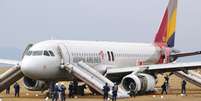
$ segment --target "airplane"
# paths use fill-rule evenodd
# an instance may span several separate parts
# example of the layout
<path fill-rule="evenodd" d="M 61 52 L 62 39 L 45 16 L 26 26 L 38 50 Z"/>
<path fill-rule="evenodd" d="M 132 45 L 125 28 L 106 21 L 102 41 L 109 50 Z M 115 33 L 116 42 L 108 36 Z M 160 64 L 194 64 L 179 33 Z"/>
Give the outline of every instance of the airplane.
<path fill-rule="evenodd" d="M 155 89 L 155 85 L 157 80 L 157 75 L 160 73 L 173 72 L 191 70 L 197 69 L 201 67 L 201 62 L 190 62 L 180 63 L 174 62 L 179 58 L 189 56 L 197 55 L 201 54 L 201 51 L 189 52 L 182 52 L 174 48 L 175 44 L 176 19 L 177 9 L 177 0 L 169 0 L 169 2 L 164 15 L 158 31 L 154 39 L 153 43 L 114 42 L 100 41 L 87 41 L 65 40 L 50 40 L 44 41 L 37 43 L 28 45 L 23 54 L 21 61 L 12 60 L 0 59 L 0 63 L 5 64 L 10 64 L 14 66 L 9 70 L 5 73 L 0 76 L 0 92 L 3 91 L 7 82 L 11 84 L 23 77 L 24 84 L 27 89 L 33 91 L 37 91 L 44 90 L 48 89 L 50 82 L 55 81 L 68 81 L 77 80 L 81 81 L 85 83 L 90 87 L 92 91 L 97 92 L 103 94 L 102 88 L 106 82 L 111 87 L 113 86 L 115 81 L 119 86 L 118 97 L 128 97 L 129 86 L 132 82 L 135 86 L 135 91 L 139 93 L 144 93 L 156 90 Z"/>

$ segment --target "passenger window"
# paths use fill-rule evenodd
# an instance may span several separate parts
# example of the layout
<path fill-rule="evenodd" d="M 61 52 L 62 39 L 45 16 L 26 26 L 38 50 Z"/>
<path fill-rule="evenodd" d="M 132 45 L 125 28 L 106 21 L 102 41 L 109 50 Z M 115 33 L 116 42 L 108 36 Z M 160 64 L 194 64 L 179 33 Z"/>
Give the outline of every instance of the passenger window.
<path fill-rule="evenodd" d="M 49 51 L 44 51 L 44 56 L 49 56 L 51 55 L 47 52 Z"/>
<path fill-rule="evenodd" d="M 49 50 L 49 52 L 51 56 L 55 56 L 53 52 Z"/>

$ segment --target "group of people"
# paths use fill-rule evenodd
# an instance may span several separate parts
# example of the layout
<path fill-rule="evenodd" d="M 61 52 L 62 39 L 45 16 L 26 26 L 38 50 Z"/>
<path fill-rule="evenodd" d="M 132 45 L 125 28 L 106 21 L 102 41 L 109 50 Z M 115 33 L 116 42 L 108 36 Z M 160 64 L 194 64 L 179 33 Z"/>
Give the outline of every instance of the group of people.
<path fill-rule="evenodd" d="M 52 88 L 52 92 L 51 97 L 52 97 L 52 101 L 58 101 L 56 100 L 60 99 L 60 101 L 65 101 L 66 99 L 66 92 L 65 94 L 66 88 L 63 83 L 57 83 L 55 84 L 54 84 Z M 72 81 L 74 82 L 70 82 L 68 90 L 69 92 L 69 98 L 73 98 L 77 93 L 78 86 L 78 82 L 76 81 Z M 161 94 L 167 94 L 168 92 L 167 93 L 169 86 L 169 77 L 167 76 L 164 77 L 165 80 L 161 87 L 162 91 L 161 90 Z M 102 90 L 103 90 L 104 101 L 108 101 L 109 96 L 110 88 L 107 83 L 106 83 Z M 112 88 L 112 101 L 116 101 L 118 89 L 118 86 L 115 82 L 114 85 Z M 14 85 L 14 91 L 15 97 L 19 97 L 20 95 L 20 85 L 16 82 Z M 130 92 L 129 93 L 131 97 L 132 97 L 136 95 L 136 89 L 133 83 L 130 83 L 129 88 Z M 187 82 L 184 80 L 182 80 L 181 89 L 181 94 L 186 95 L 186 86 Z M 7 85 L 6 90 L 6 94 L 10 94 L 10 85 Z M 84 95 L 84 92 L 83 93 Z"/>
<path fill-rule="evenodd" d="M 60 101 L 65 101 L 66 99 L 66 92 L 65 94 L 66 88 L 63 83 L 56 83 L 52 85 L 54 86 L 50 88 L 52 89 L 51 92 L 52 90 L 51 98 L 52 96 L 52 101 L 58 101 L 56 100 L 60 99 Z M 74 82 L 70 82 L 68 89 L 69 92 L 68 95 L 69 98 L 74 98 L 77 93 L 79 90 L 77 90 L 81 88 L 78 86 L 78 82 L 76 81 L 72 81 Z M 85 85 L 84 85 L 80 87 L 83 87 L 82 92 L 78 92 L 81 93 L 81 95 L 84 95 L 84 91 Z"/>
<path fill-rule="evenodd" d="M 110 88 L 107 83 L 106 83 L 104 87 L 103 88 L 103 92 L 104 94 L 103 95 L 104 101 L 108 101 Z M 112 88 L 112 101 L 116 101 L 117 97 L 118 87 L 117 83 L 114 83 L 114 86 Z M 130 90 L 129 95 L 132 97 L 136 95 L 136 89 L 134 84 L 132 83 L 130 83 L 129 88 L 129 92 Z"/>
<path fill-rule="evenodd" d="M 65 95 L 66 88 L 63 83 L 59 84 L 61 83 L 56 83 L 53 90 L 52 95 L 52 101 L 57 101 L 59 98 L 61 101 L 65 101 L 66 99 L 66 95 L 65 97 L 66 93 Z"/>
<path fill-rule="evenodd" d="M 72 81 L 74 82 L 70 82 L 68 90 L 69 92 L 69 96 L 68 94 L 69 98 L 75 98 L 73 97 L 77 94 L 78 82 L 76 81 Z"/>
<path fill-rule="evenodd" d="M 169 77 L 167 74 L 164 78 L 165 80 L 162 86 L 161 85 L 162 90 L 161 94 L 164 94 L 165 93 L 166 95 L 169 87 Z M 110 89 L 110 88 L 107 83 L 106 83 L 104 87 L 103 88 L 103 93 L 104 91 L 103 97 L 104 95 L 103 99 L 104 97 L 104 101 L 108 101 L 108 97 L 110 96 L 108 96 Z M 118 88 L 118 84 L 117 86 L 116 82 L 112 88 L 112 101 L 116 101 Z M 137 94 L 136 90 L 137 91 L 133 83 L 130 83 L 129 88 L 129 92 L 130 90 L 129 94 L 131 97 L 135 96 Z M 181 94 L 186 95 L 186 84 L 187 84 L 186 80 L 182 80 L 181 85 Z"/>
<path fill-rule="evenodd" d="M 16 82 L 13 87 L 14 87 L 14 93 L 15 97 L 19 97 L 20 95 L 20 85 Z M 10 94 L 10 87 L 9 82 L 6 86 L 6 94 Z"/>
<path fill-rule="evenodd" d="M 103 93 L 104 91 L 103 97 L 104 95 L 104 101 L 108 101 L 110 88 L 107 83 L 106 83 L 104 87 L 103 88 Z M 112 101 L 116 101 L 118 89 L 118 84 L 117 86 L 116 82 L 112 88 Z"/>
<path fill-rule="evenodd" d="M 161 90 L 161 94 L 165 94 L 163 93 L 167 94 L 168 93 L 169 83 L 169 77 L 167 74 L 164 78 L 165 80 L 161 87 L 162 91 Z M 181 94 L 186 95 L 186 84 L 187 84 L 186 80 L 182 80 L 181 85 Z"/>

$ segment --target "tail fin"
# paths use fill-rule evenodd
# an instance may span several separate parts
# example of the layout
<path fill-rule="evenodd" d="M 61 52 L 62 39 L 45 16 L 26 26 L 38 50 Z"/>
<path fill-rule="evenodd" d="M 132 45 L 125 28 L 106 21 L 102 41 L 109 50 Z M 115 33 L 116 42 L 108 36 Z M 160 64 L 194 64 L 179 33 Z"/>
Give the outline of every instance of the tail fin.
<path fill-rule="evenodd" d="M 168 47 L 174 47 L 175 37 L 176 22 L 177 6 L 177 0 L 169 0 L 169 3 L 167 8 L 166 9 L 165 13 L 163 17 L 163 19 L 161 23 L 160 27 L 157 33 L 155 38 L 154 43 L 159 44 L 166 45 Z"/>

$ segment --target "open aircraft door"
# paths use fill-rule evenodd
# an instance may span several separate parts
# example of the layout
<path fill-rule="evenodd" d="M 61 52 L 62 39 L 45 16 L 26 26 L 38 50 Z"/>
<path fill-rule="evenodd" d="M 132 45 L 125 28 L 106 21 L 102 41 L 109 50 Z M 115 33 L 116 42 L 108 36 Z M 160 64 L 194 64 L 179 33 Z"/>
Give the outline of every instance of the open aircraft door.
<path fill-rule="evenodd" d="M 59 44 L 58 46 L 58 50 L 60 57 L 60 59 L 61 63 L 60 61 L 61 66 L 63 66 L 69 64 L 70 64 L 70 54 L 66 45 L 64 44 Z"/>

